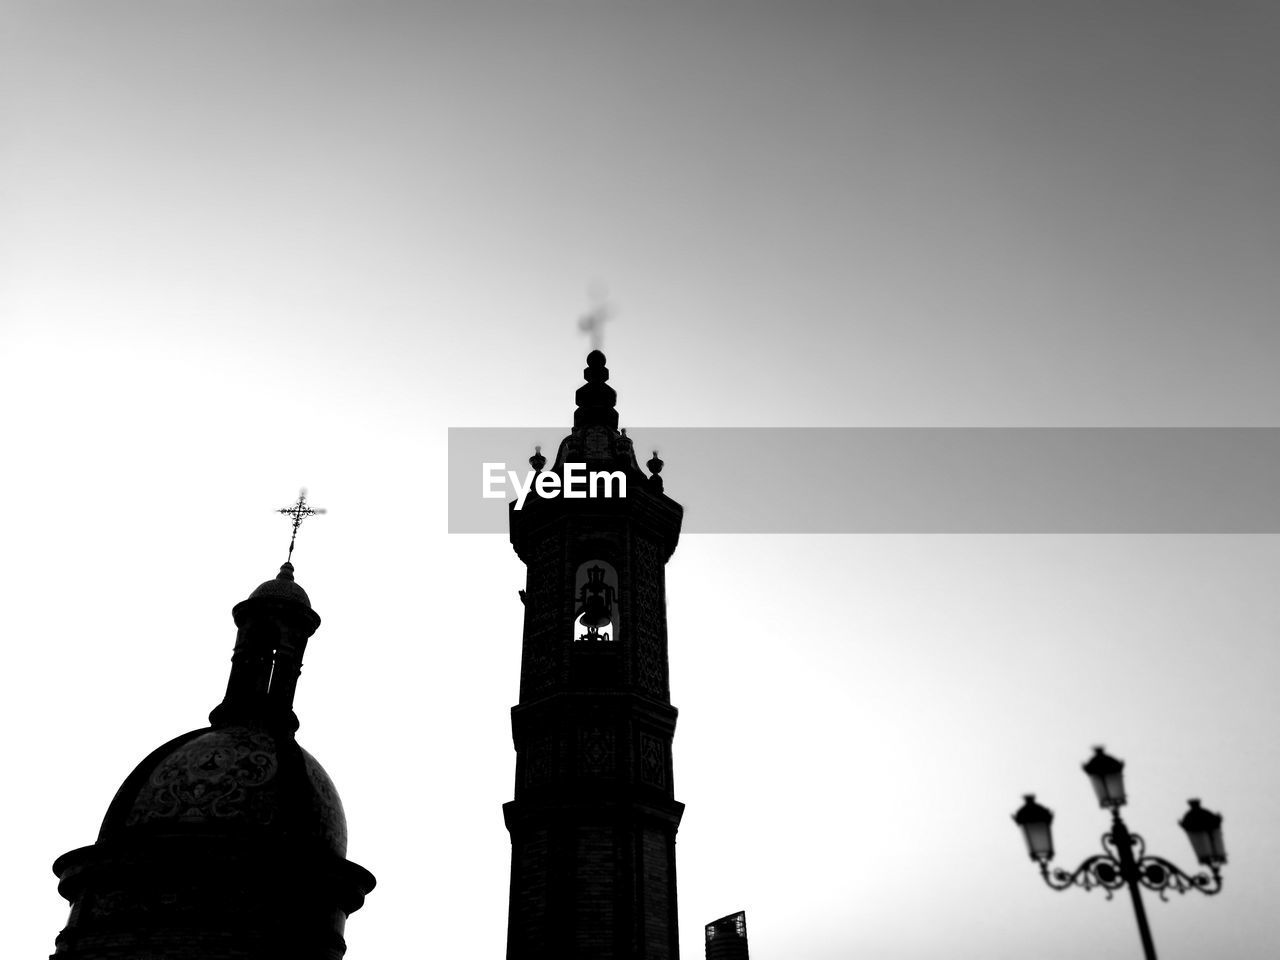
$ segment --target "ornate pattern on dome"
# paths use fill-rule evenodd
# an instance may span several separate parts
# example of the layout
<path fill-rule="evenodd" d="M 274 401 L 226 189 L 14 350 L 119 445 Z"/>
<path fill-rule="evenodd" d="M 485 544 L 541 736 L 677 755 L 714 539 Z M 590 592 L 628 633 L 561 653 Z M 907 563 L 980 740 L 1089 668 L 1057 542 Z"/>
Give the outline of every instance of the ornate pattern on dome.
<path fill-rule="evenodd" d="M 182 825 L 202 829 L 221 826 L 265 829 L 295 838 L 318 841 L 340 856 L 346 855 L 347 833 L 344 810 L 334 784 L 319 763 L 286 734 L 255 727 L 229 726 L 194 732 L 157 757 L 148 758 L 123 787 L 104 823 L 103 837 L 124 828 Z"/>
<path fill-rule="evenodd" d="M 306 750 L 301 750 L 305 763 L 308 779 L 311 785 L 310 804 L 316 826 L 315 837 L 324 841 L 340 855 L 345 856 L 348 842 L 345 813 L 335 785 L 319 763 Z"/>
<path fill-rule="evenodd" d="M 240 727 L 228 727 L 201 734 L 170 753 L 154 770 L 141 790 L 126 820 L 126 826 L 134 826 L 156 820 L 176 820 L 182 822 L 203 822 L 236 819 L 259 825 L 269 825 L 277 810 L 273 791 L 261 789 L 276 777 L 280 765 L 273 737 L 264 731 Z"/>

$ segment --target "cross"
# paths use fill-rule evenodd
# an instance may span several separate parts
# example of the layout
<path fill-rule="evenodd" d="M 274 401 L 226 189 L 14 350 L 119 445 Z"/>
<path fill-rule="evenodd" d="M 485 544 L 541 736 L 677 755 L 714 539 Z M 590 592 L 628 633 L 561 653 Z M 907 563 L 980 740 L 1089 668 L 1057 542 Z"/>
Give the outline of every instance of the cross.
<path fill-rule="evenodd" d="M 591 298 L 594 302 L 587 313 L 579 319 L 579 330 L 589 333 L 593 350 L 600 350 L 602 345 L 603 324 L 607 320 L 612 318 L 612 311 L 603 297 L 598 293 L 593 293 Z"/>
<path fill-rule="evenodd" d="M 296 505 L 286 508 L 280 508 L 276 512 L 291 516 L 293 520 L 293 527 L 287 562 L 291 562 L 291 557 L 294 547 L 298 530 L 303 520 L 308 517 L 326 513 L 325 508 L 312 508 L 306 504 L 306 491 L 304 487 L 300 492 Z"/>

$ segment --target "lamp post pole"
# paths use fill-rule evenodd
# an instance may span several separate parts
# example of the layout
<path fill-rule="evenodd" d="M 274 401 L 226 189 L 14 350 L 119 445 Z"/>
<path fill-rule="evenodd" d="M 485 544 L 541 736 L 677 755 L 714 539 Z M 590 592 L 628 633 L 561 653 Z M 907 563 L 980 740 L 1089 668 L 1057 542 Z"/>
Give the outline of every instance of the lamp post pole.
<path fill-rule="evenodd" d="M 1140 889 L 1140 875 L 1133 854 L 1134 841 L 1117 808 L 1112 808 L 1113 820 L 1111 835 L 1118 853 L 1121 873 L 1130 891 L 1139 932 L 1143 947 L 1145 960 L 1157 960 L 1155 948 Z"/>
<path fill-rule="evenodd" d="M 1179 823 L 1186 832 L 1200 864 L 1209 869 L 1191 876 L 1164 858 L 1146 854 L 1142 837 L 1129 831 L 1118 810 L 1126 803 L 1122 770 L 1124 764 L 1097 748 L 1093 757 L 1084 765 L 1102 807 L 1112 813 L 1111 829 L 1101 839 L 1104 853 L 1087 858 L 1072 872 L 1049 865 L 1054 855 L 1051 830 L 1052 812 L 1035 801 L 1034 795 L 1028 794 L 1013 818 L 1023 831 L 1031 859 L 1038 864 L 1043 879 L 1052 888 L 1060 891 L 1076 885 L 1088 890 L 1096 886 L 1103 888 L 1108 898 L 1122 886 L 1129 889 L 1146 960 L 1158 960 L 1141 893 L 1144 886 L 1166 899 L 1169 888 L 1181 894 L 1193 889 L 1210 896 L 1221 891 L 1223 881 L 1219 867 L 1227 861 L 1221 830 L 1222 816 L 1202 808 L 1198 799 L 1189 800 L 1190 808 Z"/>

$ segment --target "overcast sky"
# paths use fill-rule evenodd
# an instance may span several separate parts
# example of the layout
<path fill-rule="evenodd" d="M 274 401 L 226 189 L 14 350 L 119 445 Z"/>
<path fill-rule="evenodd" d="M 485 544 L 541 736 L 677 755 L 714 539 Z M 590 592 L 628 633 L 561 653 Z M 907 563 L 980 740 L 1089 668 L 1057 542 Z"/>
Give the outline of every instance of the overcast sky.
<path fill-rule="evenodd" d="M 0 699 L 8 734 L 6 891 L 14 956 L 47 954 L 67 915 L 48 864 L 92 839 L 117 784 L 154 745 L 198 725 L 222 694 L 234 632 L 229 610 L 283 561 L 289 523 L 275 514 L 304 483 L 328 514 L 304 527 L 294 561 L 323 621 L 299 688 L 300 740 L 332 774 L 348 810 L 352 858 L 377 874 L 379 886 L 347 926 L 352 960 L 397 956 L 427 928 L 431 955 L 502 956 L 510 849 L 499 806 L 513 794 L 508 708 L 517 700 L 523 569 L 502 536 L 448 536 L 444 483 L 447 427 L 569 424 L 587 345 L 575 328 L 592 284 L 604 284 L 617 310 L 604 341 L 624 422 L 644 426 L 1280 426 L 1280 124 L 1280 9 L 1268 2 L 910 2 L 666 3 L 0 2 L 0 508 L 7 662 Z M 688 805 L 678 844 L 683 953 L 701 956 L 701 924 L 743 907 L 758 960 L 1134 957 L 1139 943 L 1127 902 L 1043 887 L 1008 816 L 1030 790 L 1053 809 L 1064 866 L 1093 853 L 1106 824 L 1078 767 L 1098 742 L 1129 762 L 1132 824 L 1156 853 L 1193 865 L 1177 821 L 1191 795 L 1226 814 L 1227 891 L 1148 904 L 1162 958 L 1258 958 L 1280 942 L 1277 722 L 1280 541 L 1276 536 L 701 536 L 684 539 L 668 569 L 676 797 Z M 680 462 L 667 461 L 667 492 L 680 501 Z"/>

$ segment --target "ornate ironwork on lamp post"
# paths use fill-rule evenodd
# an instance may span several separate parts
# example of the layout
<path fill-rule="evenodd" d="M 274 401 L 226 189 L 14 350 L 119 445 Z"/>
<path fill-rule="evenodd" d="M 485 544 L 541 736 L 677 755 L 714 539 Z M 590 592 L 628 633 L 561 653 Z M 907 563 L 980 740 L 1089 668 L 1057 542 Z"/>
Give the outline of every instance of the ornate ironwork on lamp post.
<path fill-rule="evenodd" d="M 1166 900 L 1169 889 L 1183 894 L 1193 889 L 1210 896 L 1222 890 L 1221 865 L 1227 863 L 1221 827 L 1223 817 L 1202 807 L 1198 799 L 1189 800 L 1190 808 L 1178 823 L 1186 832 L 1200 864 L 1209 870 L 1190 875 L 1164 858 L 1146 854 L 1142 836 L 1129 831 L 1118 810 L 1126 801 L 1123 778 L 1123 762 L 1106 754 L 1102 747 L 1096 747 L 1094 755 L 1083 767 L 1091 781 L 1101 807 L 1112 811 L 1111 829 L 1101 837 L 1103 852 L 1085 859 L 1074 871 L 1048 866 L 1054 855 L 1051 830 L 1052 812 L 1035 801 L 1034 794 L 1025 795 L 1023 805 L 1012 817 L 1023 832 L 1031 859 L 1039 865 L 1044 882 L 1057 891 L 1079 886 L 1087 890 L 1100 886 L 1110 900 L 1114 891 L 1127 886 L 1130 892 L 1146 960 L 1156 960 L 1156 954 L 1140 890 L 1145 886 Z"/>

